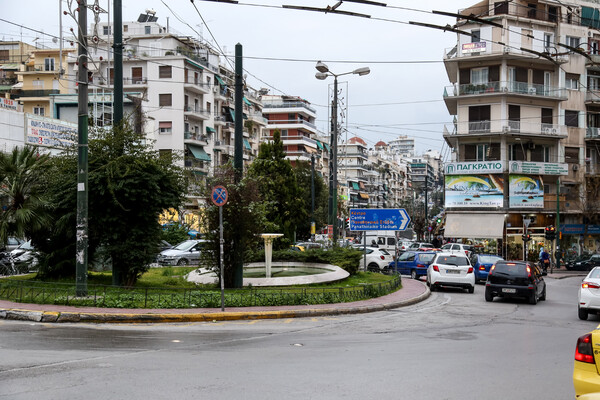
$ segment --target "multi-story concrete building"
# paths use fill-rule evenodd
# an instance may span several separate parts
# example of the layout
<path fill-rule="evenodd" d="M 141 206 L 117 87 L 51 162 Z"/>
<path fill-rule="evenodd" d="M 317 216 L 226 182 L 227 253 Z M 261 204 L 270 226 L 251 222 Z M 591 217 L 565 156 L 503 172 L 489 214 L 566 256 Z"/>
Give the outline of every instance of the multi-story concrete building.
<path fill-rule="evenodd" d="M 456 46 L 445 51 L 444 62 L 452 86 L 445 88 L 444 97 L 450 114 L 455 115 L 455 123 L 444 131 L 444 136 L 456 158 L 445 166 L 445 181 L 447 217 L 445 231 L 446 237 L 498 239 L 497 250 L 510 257 L 523 256 L 517 252 L 523 245 L 521 238 L 528 224 L 533 237 L 530 248 L 543 244 L 543 227 L 560 222 L 564 235 L 562 245 L 563 249 L 582 239 L 584 233 L 595 232 L 596 226 L 586 226 L 585 208 L 599 201 L 586 196 L 593 178 L 597 178 L 600 111 L 597 93 L 600 76 L 596 62 L 600 56 L 599 12 L 596 2 L 576 1 L 493 1 L 489 0 L 461 10 L 460 28 L 471 36 L 459 34 Z M 596 237 L 586 235 L 585 240 L 596 250 Z"/>
<path fill-rule="evenodd" d="M 341 194 L 345 188 L 349 207 L 366 208 L 369 206 L 370 198 L 367 186 L 370 178 L 376 179 L 377 174 L 369 164 L 368 159 L 367 145 L 365 141 L 357 137 L 353 137 L 343 144 L 338 145 L 338 179 Z"/>
<path fill-rule="evenodd" d="M 408 158 L 414 156 L 414 146 L 415 148 L 414 138 L 411 138 L 405 135 L 400 135 L 395 139 L 390 141 L 388 145 L 388 151 L 392 154 L 397 155 L 401 157 Z"/>

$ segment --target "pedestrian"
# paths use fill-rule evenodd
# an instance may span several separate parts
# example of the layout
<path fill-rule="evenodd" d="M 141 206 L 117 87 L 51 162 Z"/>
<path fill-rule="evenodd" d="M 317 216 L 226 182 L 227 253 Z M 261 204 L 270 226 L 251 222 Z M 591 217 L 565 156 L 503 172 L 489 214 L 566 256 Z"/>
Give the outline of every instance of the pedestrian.
<path fill-rule="evenodd" d="M 546 271 L 550 263 L 550 257 L 549 253 L 544 250 L 543 250 L 540 257 L 541 261 L 541 265 L 543 269 L 543 271 Z"/>
<path fill-rule="evenodd" d="M 437 236 L 435 237 L 434 238 L 432 242 L 433 247 L 435 248 L 439 248 L 441 247 L 441 243 L 439 238 Z"/>

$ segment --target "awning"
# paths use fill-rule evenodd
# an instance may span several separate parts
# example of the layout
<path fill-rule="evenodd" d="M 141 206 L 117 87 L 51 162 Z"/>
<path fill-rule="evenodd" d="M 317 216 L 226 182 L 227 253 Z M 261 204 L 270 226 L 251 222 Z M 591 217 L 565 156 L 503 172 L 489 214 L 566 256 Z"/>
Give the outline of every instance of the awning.
<path fill-rule="evenodd" d="M 229 111 L 233 122 L 235 122 L 235 111 L 231 108 L 229 108 Z"/>
<path fill-rule="evenodd" d="M 203 67 L 198 64 L 187 59 L 185 61 L 191 65 L 195 67 L 201 69 L 199 70 L 204 70 L 204 67 Z"/>
<path fill-rule="evenodd" d="M 244 146 L 247 150 L 251 150 L 251 146 L 248 140 L 249 139 L 244 138 L 243 140 Z"/>
<path fill-rule="evenodd" d="M 206 132 L 209 133 L 216 133 L 216 130 L 214 128 L 210 127 L 206 127 Z"/>
<path fill-rule="evenodd" d="M 318 148 L 322 150 L 324 149 L 323 145 L 320 141 L 316 141 Z"/>
<path fill-rule="evenodd" d="M 189 144 L 188 143 L 188 148 L 195 158 L 202 161 L 211 161 L 211 156 L 206 153 L 202 147 Z"/>
<path fill-rule="evenodd" d="M 324 145 L 326 150 L 329 154 L 330 151 L 330 148 L 328 144 L 324 143 L 322 144 Z"/>
<path fill-rule="evenodd" d="M 220 85 L 225 86 L 226 86 L 225 82 L 217 75 L 215 75 L 215 78 Z"/>
<path fill-rule="evenodd" d="M 252 103 L 245 97 L 243 97 L 243 98 L 244 104 L 245 102 L 248 106 L 252 106 Z"/>
<path fill-rule="evenodd" d="M 308 146 L 305 146 L 304 148 L 307 153 L 311 153 L 312 154 L 317 152 L 316 149 L 313 148 Z"/>
<path fill-rule="evenodd" d="M 365 193 L 359 193 L 359 195 L 361 199 L 365 199 L 367 200 L 369 199 L 369 195 Z"/>
<path fill-rule="evenodd" d="M 504 223 L 504 214 L 497 214 L 447 213 L 444 233 L 444 237 L 449 238 L 468 238 L 472 239 L 487 238 L 495 239 L 503 237 Z"/>
<path fill-rule="evenodd" d="M 359 190 L 359 187 L 358 183 L 354 182 L 352 182 L 352 188 L 355 190 Z"/>
<path fill-rule="evenodd" d="M 359 186 L 361 190 L 364 190 L 365 188 L 364 182 L 360 181 L 362 182 L 359 182 Z"/>

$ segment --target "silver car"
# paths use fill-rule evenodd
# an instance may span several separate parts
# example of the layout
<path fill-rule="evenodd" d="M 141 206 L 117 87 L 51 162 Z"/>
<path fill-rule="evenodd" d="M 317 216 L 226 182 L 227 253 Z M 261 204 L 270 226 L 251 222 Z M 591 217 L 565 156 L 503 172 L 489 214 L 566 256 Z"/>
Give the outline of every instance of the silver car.
<path fill-rule="evenodd" d="M 174 247 L 162 251 L 157 258 L 157 262 L 161 265 L 165 266 L 172 265 L 176 265 L 181 266 L 193 264 L 195 265 L 199 264 L 202 247 L 205 242 L 204 240 L 187 240 L 180 243 Z"/>

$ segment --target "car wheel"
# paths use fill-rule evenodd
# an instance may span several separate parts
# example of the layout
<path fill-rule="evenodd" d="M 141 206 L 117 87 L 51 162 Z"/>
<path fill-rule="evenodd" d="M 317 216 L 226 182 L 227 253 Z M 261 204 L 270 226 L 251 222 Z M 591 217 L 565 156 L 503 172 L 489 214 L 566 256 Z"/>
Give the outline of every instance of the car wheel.
<path fill-rule="evenodd" d="M 368 265 L 368 271 L 375 272 L 379 272 L 380 269 L 378 265 L 374 263 L 372 263 Z"/>
<path fill-rule="evenodd" d="M 437 291 L 437 286 L 435 284 L 431 284 L 430 287 L 430 291 L 433 292 Z"/>
<path fill-rule="evenodd" d="M 179 266 L 184 266 L 188 265 L 188 260 L 184 258 L 183 258 L 179 260 L 177 264 Z"/>
<path fill-rule="evenodd" d="M 486 302 L 492 302 L 494 297 L 491 293 L 490 291 L 486 290 L 485 293 L 485 298 Z"/>
<path fill-rule="evenodd" d="M 418 277 L 416 270 L 411 270 L 411 278 L 415 280 L 419 278 Z"/>
<path fill-rule="evenodd" d="M 530 296 L 529 300 L 529 304 L 533 305 L 537 304 L 538 300 L 536 293 L 535 292 Z"/>
<path fill-rule="evenodd" d="M 540 298 L 541 301 L 545 301 L 546 299 L 546 286 L 545 286 L 541 295 Z"/>
<path fill-rule="evenodd" d="M 468 288 L 468 293 L 472 294 L 473 292 L 474 294 L 474 286 L 472 286 Z"/>
<path fill-rule="evenodd" d="M 578 308 L 578 315 L 579 319 L 583 320 L 587 320 L 588 318 L 588 314 L 587 310 L 583 309 L 579 307 Z"/>

